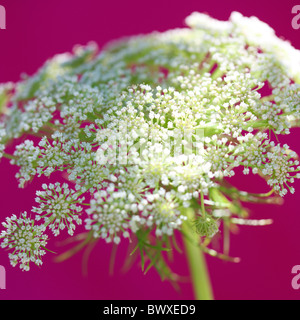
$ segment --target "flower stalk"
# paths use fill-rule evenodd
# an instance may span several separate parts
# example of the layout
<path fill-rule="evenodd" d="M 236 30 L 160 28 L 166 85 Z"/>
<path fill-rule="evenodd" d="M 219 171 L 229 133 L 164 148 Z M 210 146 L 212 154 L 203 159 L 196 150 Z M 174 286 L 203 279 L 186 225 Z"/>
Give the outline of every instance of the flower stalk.
<path fill-rule="evenodd" d="M 214 300 L 212 287 L 208 270 L 203 252 L 199 245 L 199 235 L 195 232 L 191 232 L 191 227 L 190 222 L 195 220 L 195 214 L 194 210 L 190 208 L 186 208 L 185 213 L 188 219 L 183 225 L 183 231 L 187 234 L 189 234 L 189 237 L 183 236 L 189 267 L 191 276 L 195 299 L 198 300 Z"/>

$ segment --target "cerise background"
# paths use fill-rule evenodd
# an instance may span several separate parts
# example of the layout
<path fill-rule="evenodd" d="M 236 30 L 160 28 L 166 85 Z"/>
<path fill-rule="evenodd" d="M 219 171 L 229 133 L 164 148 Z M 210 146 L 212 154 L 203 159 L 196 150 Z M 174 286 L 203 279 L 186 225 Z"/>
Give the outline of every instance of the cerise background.
<path fill-rule="evenodd" d="M 212 0 L 208 1 L 196 0 L 173 1 L 157 0 L 148 1 L 56 0 L 47 1 L 33 0 L 1 0 L 0 4 L 6 6 L 7 16 L 7 30 L 0 30 L 0 82 L 17 81 L 23 71 L 31 75 L 49 58 L 55 54 L 70 51 L 75 44 L 85 44 L 93 39 L 101 47 L 109 41 L 124 36 L 150 32 L 156 30 L 160 31 L 184 26 L 183 19 L 193 11 L 201 11 L 219 19 L 227 20 L 232 11 L 238 11 L 248 16 L 253 15 L 270 24 L 276 31 L 278 35 L 290 40 L 294 46 L 300 49 L 300 30 L 293 30 L 291 26 L 291 9 L 298 1 L 222 1 Z M 257 228 L 249 227 L 241 228 L 237 235 L 232 236 L 231 255 L 241 257 L 240 264 L 234 264 L 207 257 L 216 299 L 299 299 L 300 291 L 292 290 L 291 283 L 293 266 L 300 263 L 300 227 L 299 204 L 300 181 L 295 181 L 296 194 L 286 196 L 284 205 L 280 206 L 269 205 L 251 206 L 253 218 L 271 217 L 275 220 L 272 226 Z M 0 290 L 0 299 L 194 299 L 190 282 L 181 284 L 181 292 L 176 292 L 168 282 L 162 282 L 156 272 L 152 270 L 144 277 L 137 262 L 127 273 L 122 272 L 122 265 L 127 246 L 126 241 L 119 247 L 114 275 L 109 275 L 109 260 L 112 247 L 100 241 L 90 256 L 87 275 L 83 276 L 81 264 L 82 252 L 63 263 L 54 262 L 52 253 L 46 256 L 42 268 L 33 267 L 29 273 L 10 267 L 6 251 L 0 250 L 0 264 L 6 268 L 7 290 Z M 35 191 L 46 179 L 37 179 L 25 189 L 18 189 L 14 175 L 17 169 L 10 166 L 8 161 L 4 159 L 0 165 L 0 197 L 1 201 L 0 218 L 2 222 L 6 216 L 25 210 L 30 211 L 33 204 Z M 266 191 L 266 185 L 257 177 L 248 177 L 238 176 L 234 178 L 235 184 L 246 190 L 257 192 Z M 188 275 L 188 270 L 184 255 L 175 254 L 173 269 L 181 275 Z M 299 137 L 300 130 L 293 130 L 292 134 L 280 140 L 288 143 L 292 149 L 300 153 Z M 54 239 L 49 243 L 49 248 L 60 253 L 66 248 L 58 246 L 60 239 Z"/>

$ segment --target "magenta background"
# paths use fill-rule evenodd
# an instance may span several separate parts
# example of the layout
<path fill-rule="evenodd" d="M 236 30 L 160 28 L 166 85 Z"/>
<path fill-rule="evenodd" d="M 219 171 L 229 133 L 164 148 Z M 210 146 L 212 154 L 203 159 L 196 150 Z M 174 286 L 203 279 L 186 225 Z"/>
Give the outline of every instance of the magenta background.
<path fill-rule="evenodd" d="M 55 54 L 70 51 L 75 44 L 85 44 L 91 40 L 95 41 L 101 46 L 109 41 L 123 36 L 150 32 L 156 30 L 160 31 L 183 26 L 183 19 L 193 11 L 206 12 L 218 19 L 228 19 L 231 11 L 239 11 L 247 16 L 255 15 L 275 28 L 278 35 L 290 40 L 300 50 L 300 30 L 293 30 L 291 26 L 291 9 L 298 1 L 203 1 L 199 0 L 169 1 L 160 0 L 144 1 L 125 1 L 25 0 L 2 0 L 0 4 L 5 6 L 7 11 L 7 30 L 0 30 L 0 82 L 17 81 L 22 72 L 33 74 L 44 61 Z M 293 266 L 300 263 L 300 227 L 299 204 L 300 182 L 295 182 L 296 192 L 295 196 L 287 195 L 284 206 L 252 206 L 253 218 L 270 217 L 274 219 L 273 226 L 258 228 L 241 228 L 239 234 L 232 237 L 232 255 L 241 257 L 242 262 L 238 264 L 228 263 L 209 257 L 208 262 L 216 299 L 299 299 L 300 291 L 293 290 L 291 286 L 291 270 Z M 102 242 L 96 246 L 90 257 L 89 272 L 87 276 L 82 275 L 81 265 L 82 253 L 61 264 L 53 263 L 53 254 L 48 254 L 41 270 L 33 266 L 32 271 L 25 273 L 9 265 L 7 253 L 0 249 L 0 265 L 5 266 L 7 273 L 7 290 L 0 290 L 0 299 L 194 299 L 190 283 L 181 284 L 181 293 L 176 293 L 168 282 L 162 282 L 154 270 L 144 277 L 137 263 L 127 274 L 120 271 L 127 245 L 122 245 L 118 251 L 117 262 L 114 276 L 109 275 L 108 269 L 111 247 Z M 28 188 L 19 190 L 14 175 L 16 169 L 9 166 L 8 161 L 3 160 L 0 165 L 1 222 L 8 215 L 32 208 L 35 191 L 45 179 L 36 179 Z M 235 183 L 247 190 L 260 192 L 267 190 L 264 184 L 258 177 L 235 178 Z M 187 275 L 188 271 L 184 256 L 176 254 L 172 267 L 180 274 Z M 300 153 L 300 130 L 294 130 L 292 135 L 284 139 L 294 150 Z M 50 249 L 60 252 L 64 249 L 57 246 L 57 239 L 50 242 Z"/>

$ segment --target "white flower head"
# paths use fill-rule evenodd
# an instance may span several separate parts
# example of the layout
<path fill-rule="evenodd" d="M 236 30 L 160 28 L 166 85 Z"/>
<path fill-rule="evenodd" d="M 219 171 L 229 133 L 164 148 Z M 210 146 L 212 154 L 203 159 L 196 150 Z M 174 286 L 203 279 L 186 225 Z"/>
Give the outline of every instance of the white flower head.
<path fill-rule="evenodd" d="M 44 191 L 37 191 L 36 196 L 37 194 L 36 202 L 40 205 L 37 207 L 33 207 L 32 211 L 38 214 L 35 220 L 39 220 L 43 219 L 46 226 L 48 226 L 53 232 L 55 236 L 59 235 L 61 230 L 67 228 L 70 235 L 73 235 L 75 228 L 75 221 L 79 226 L 82 222 L 80 216 L 82 211 L 82 207 L 80 204 L 84 201 L 84 197 L 78 198 L 78 194 L 74 190 L 70 190 L 67 184 L 65 183 L 61 185 L 59 182 L 55 184 L 43 185 Z"/>
<path fill-rule="evenodd" d="M 85 229 L 93 231 L 93 235 L 96 239 L 100 237 L 108 243 L 113 241 L 115 244 L 119 244 L 121 239 L 121 235 L 126 238 L 130 237 L 129 236 L 128 227 L 129 227 L 128 223 L 129 219 L 128 209 L 129 205 L 126 205 L 127 200 L 127 196 L 126 192 L 119 192 L 114 190 L 114 187 L 109 197 L 107 191 L 97 192 L 91 202 L 91 207 L 87 209 L 88 217 L 85 221 Z"/>
<path fill-rule="evenodd" d="M 37 226 L 31 218 L 27 217 L 27 213 L 23 212 L 18 219 L 14 214 L 11 218 L 6 218 L 6 222 L 2 223 L 6 230 L 3 230 L 0 236 L 3 240 L 0 247 L 9 249 L 13 251 L 9 256 L 12 266 L 15 266 L 19 263 L 21 269 L 27 272 L 30 268 L 30 261 L 39 266 L 42 264 L 41 258 L 46 254 L 45 247 L 47 245 L 48 237 L 44 232 L 46 227 L 42 226 Z"/>

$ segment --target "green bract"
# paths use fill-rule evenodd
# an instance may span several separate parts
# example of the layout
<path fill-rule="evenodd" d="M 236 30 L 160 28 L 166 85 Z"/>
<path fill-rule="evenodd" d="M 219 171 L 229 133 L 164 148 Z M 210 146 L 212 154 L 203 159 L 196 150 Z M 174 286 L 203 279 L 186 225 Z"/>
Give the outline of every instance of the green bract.
<path fill-rule="evenodd" d="M 127 238 L 136 243 L 134 251 L 141 254 L 143 268 L 146 256 L 151 261 L 148 268 L 154 265 L 162 276 L 173 277 L 161 253 L 175 246 L 174 230 L 182 231 L 187 242 L 194 238 L 195 233 L 200 235 L 198 245 L 207 253 L 225 258 L 224 253 L 217 253 L 207 247 L 211 238 L 223 227 L 229 229 L 231 224 L 265 225 L 271 221 L 246 220 L 248 215 L 241 202 L 275 202 L 289 191 L 294 193 L 293 183 L 295 178 L 300 178 L 300 168 L 297 156 L 287 145 L 280 145 L 275 138 L 290 133 L 291 128 L 298 125 L 300 116 L 300 52 L 284 41 L 276 37 L 274 30 L 254 17 L 248 18 L 234 12 L 228 22 L 218 21 L 199 13 L 194 13 L 186 18 L 187 28 L 133 37 L 114 42 L 99 53 L 95 44 L 75 48 L 72 54 L 59 55 L 48 61 L 35 75 L 15 84 L 2 85 L 0 89 L 0 156 L 10 158 L 12 164 L 20 168 L 17 177 L 21 188 L 36 176 L 50 176 L 55 172 L 62 172 L 68 180 L 63 184 L 54 181 L 37 192 L 36 205 L 32 211 L 39 226 L 32 224 L 28 230 L 29 247 L 17 245 L 13 233 L 19 230 L 17 217 L 2 225 L 9 230 L 1 232 L 2 246 L 15 250 L 11 257 L 13 266 L 19 261 L 22 269 L 29 270 L 27 251 L 33 249 L 32 241 L 37 237 L 37 248 L 46 241 L 41 234 L 49 229 L 56 235 L 67 230 L 73 236 L 75 224 L 84 224 L 86 231 L 83 245 L 101 238 L 117 244 Z M 268 194 L 250 194 L 234 188 L 229 181 L 240 166 L 245 174 L 251 172 L 264 178 L 271 189 Z M 24 136 L 12 155 L 5 152 L 7 143 Z M 39 265 L 41 252 L 37 251 L 30 260 Z M 30 221 L 25 217 L 19 221 L 25 225 Z M 192 208 L 193 217 L 185 213 Z"/>

